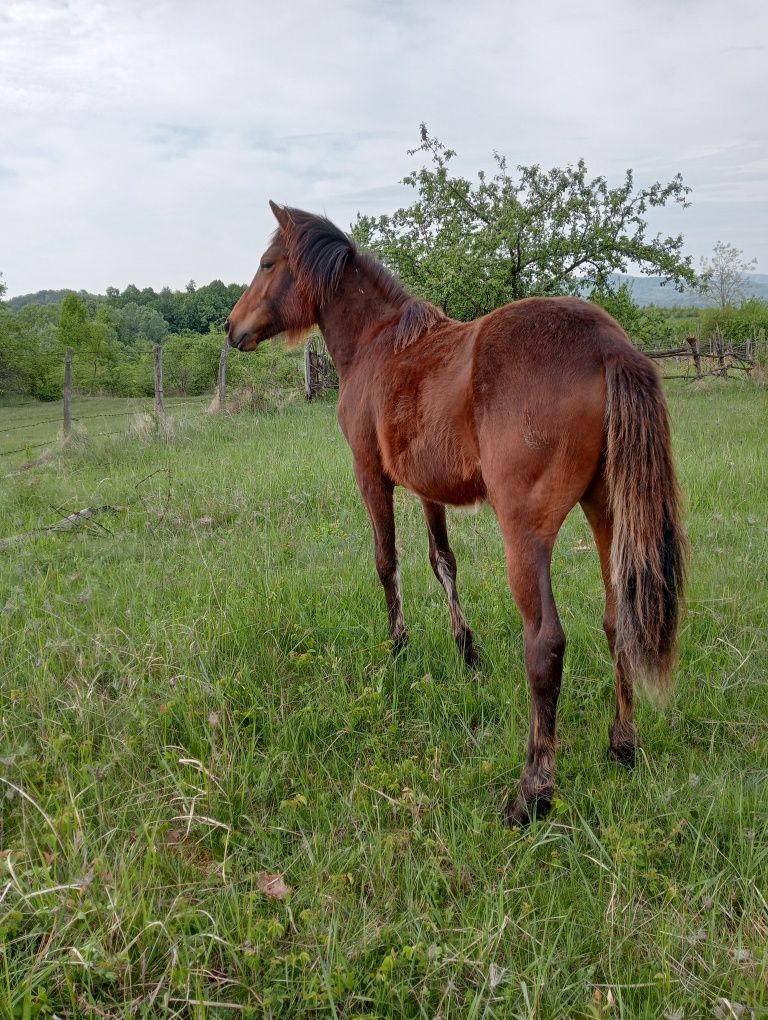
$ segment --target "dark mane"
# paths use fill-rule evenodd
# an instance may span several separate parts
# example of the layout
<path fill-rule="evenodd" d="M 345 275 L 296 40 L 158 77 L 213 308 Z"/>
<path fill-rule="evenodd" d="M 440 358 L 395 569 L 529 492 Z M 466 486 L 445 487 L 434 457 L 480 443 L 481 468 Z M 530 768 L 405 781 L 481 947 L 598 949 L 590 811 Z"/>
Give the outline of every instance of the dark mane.
<path fill-rule="evenodd" d="M 315 305 L 324 305 L 339 286 L 344 270 L 355 253 L 354 245 L 348 237 L 328 219 L 293 208 L 284 208 L 289 221 L 284 228 L 278 229 L 275 236 L 282 235 L 287 247 L 289 266 L 304 296 Z"/>
<path fill-rule="evenodd" d="M 289 266 L 306 298 L 318 307 L 328 302 L 340 284 L 345 268 L 353 262 L 387 302 L 392 304 L 401 314 L 391 328 L 392 341 L 396 349 L 401 349 L 417 339 L 435 323 L 447 318 L 440 309 L 428 302 L 411 296 L 393 274 L 368 252 L 360 252 L 350 238 L 326 218 L 293 208 L 285 208 L 289 223 L 282 230 L 282 236 L 287 246 Z"/>
<path fill-rule="evenodd" d="M 361 270 L 387 301 L 403 312 L 392 328 L 391 334 L 394 346 L 399 351 L 420 337 L 436 323 L 447 319 L 442 310 L 429 302 L 414 297 L 405 290 L 399 280 L 372 255 L 367 252 L 358 252 L 355 258 Z"/>

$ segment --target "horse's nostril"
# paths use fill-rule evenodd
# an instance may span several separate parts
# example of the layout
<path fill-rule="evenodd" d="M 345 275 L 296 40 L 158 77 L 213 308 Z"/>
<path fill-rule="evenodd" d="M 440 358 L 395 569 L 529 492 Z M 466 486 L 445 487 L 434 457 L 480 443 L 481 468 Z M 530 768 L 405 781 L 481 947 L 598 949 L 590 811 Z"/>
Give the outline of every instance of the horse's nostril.
<path fill-rule="evenodd" d="M 224 326 L 224 330 L 226 335 L 229 336 L 231 324 L 229 317 L 225 322 Z"/>

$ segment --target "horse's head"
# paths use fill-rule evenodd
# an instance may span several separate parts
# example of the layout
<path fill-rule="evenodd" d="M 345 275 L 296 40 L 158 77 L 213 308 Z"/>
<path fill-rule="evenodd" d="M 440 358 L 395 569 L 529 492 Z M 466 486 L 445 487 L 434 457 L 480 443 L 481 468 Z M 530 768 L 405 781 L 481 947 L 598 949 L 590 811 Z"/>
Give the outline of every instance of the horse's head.
<path fill-rule="evenodd" d="M 270 205 L 279 225 L 260 261 L 259 268 L 250 285 L 235 305 L 225 325 L 230 345 L 244 351 L 253 351 L 261 342 L 285 331 L 290 339 L 299 339 L 314 324 L 316 316 L 314 303 L 291 267 L 289 243 L 294 225 L 293 210 L 283 209 L 270 200 Z"/>

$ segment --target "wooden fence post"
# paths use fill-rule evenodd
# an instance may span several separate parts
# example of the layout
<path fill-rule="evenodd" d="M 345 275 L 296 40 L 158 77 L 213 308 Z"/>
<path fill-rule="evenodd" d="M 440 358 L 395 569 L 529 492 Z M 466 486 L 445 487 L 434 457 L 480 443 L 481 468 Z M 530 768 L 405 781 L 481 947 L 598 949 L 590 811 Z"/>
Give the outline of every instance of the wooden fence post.
<path fill-rule="evenodd" d="M 71 435 L 72 427 L 72 371 L 73 351 L 73 347 L 67 347 L 65 353 L 63 396 L 63 429 L 65 439 Z"/>
<path fill-rule="evenodd" d="M 311 401 L 314 396 L 314 389 L 312 348 L 313 344 L 312 339 L 308 338 L 305 342 L 304 347 L 304 376 L 305 396 L 307 401 Z"/>
<path fill-rule="evenodd" d="M 721 329 L 717 325 L 713 337 L 718 362 L 719 374 L 726 376 L 727 372 L 724 359 L 724 338 Z"/>
<path fill-rule="evenodd" d="M 216 391 L 212 400 L 207 410 L 207 414 L 215 414 L 225 409 L 226 399 L 226 375 L 227 363 L 230 347 L 228 338 L 225 336 L 222 348 L 220 354 L 217 377 Z"/>
<path fill-rule="evenodd" d="M 229 338 L 225 336 L 219 360 L 218 379 L 218 393 L 220 409 L 224 410 L 226 406 L 226 376 L 228 355 L 230 350 Z"/>
<path fill-rule="evenodd" d="M 691 349 L 697 376 L 701 376 L 701 362 L 698 337 L 694 335 L 691 335 L 686 338 Z"/>
<path fill-rule="evenodd" d="M 155 402 L 155 412 L 158 424 L 164 431 L 167 425 L 164 406 L 163 380 L 162 367 L 162 345 L 156 344 L 154 350 L 154 380 Z"/>
<path fill-rule="evenodd" d="M 334 367 L 321 336 L 313 333 L 306 341 L 304 347 L 304 382 L 306 399 L 310 401 L 318 394 L 338 385 Z"/>

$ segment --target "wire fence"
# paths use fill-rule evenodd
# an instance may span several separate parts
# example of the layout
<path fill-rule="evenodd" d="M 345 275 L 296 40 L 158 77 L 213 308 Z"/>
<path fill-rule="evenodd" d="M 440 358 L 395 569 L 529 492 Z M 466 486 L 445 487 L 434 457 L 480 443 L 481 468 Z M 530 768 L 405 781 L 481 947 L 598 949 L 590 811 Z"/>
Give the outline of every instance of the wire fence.
<path fill-rule="evenodd" d="M 77 423 L 93 420 L 120 417 L 127 417 L 139 414 L 151 413 L 151 404 L 143 405 L 135 405 L 119 411 L 106 411 L 90 414 L 73 415 L 72 422 Z M 55 417 L 51 417 L 21 424 L 12 424 L 7 427 L 0 429 L 0 436 L 29 429 L 39 428 L 49 425 L 62 425 L 63 417 L 61 413 Z M 56 445 L 56 436 L 54 436 L 39 442 L 32 442 L 9 449 L 0 450 L 0 458 Z M 187 406 L 201 406 L 201 400 L 184 400 L 172 402 L 166 405 L 168 411 Z M 93 433 L 93 438 L 125 434 L 125 428 L 111 431 Z M 13 406 L 37 406 L 31 403 L 24 405 Z M 16 422 L 19 418 L 13 418 L 11 422 Z"/>
<path fill-rule="evenodd" d="M 73 422 L 76 422 L 101 418 L 125 416 L 147 410 L 146 408 L 137 407 L 133 407 L 123 411 L 113 412 L 105 412 L 88 415 L 73 416 Z M 0 429 L 0 435 L 13 431 L 37 427 L 48 424 L 60 424 L 62 421 L 62 416 L 60 415 L 54 418 L 43 419 L 36 422 L 27 423 L 20 425 L 13 425 L 8 428 Z M 179 401 L 165 405 L 171 410 L 176 407 L 200 403 L 197 401 L 189 401 Z"/>
<path fill-rule="evenodd" d="M 27 430 L 42 429 L 58 426 L 53 435 L 38 441 L 38 436 L 29 436 L 36 441 L 6 449 L 0 449 L 0 459 L 46 448 L 53 450 L 62 441 L 67 442 L 72 435 L 73 424 L 96 420 L 143 415 L 150 416 L 159 431 L 167 436 L 169 423 L 166 416 L 166 408 L 171 411 L 190 405 L 202 406 L 199 400 L 175 400 L 165 405 L 163 389 L 163 348 L 159 343 L 154 350 L 154 407 L 127 398 L 130 403 L 124 409 L 96 411 L 76 415 L 72 413 L 73 394 L 72 375 L 73 349 L 70 345 L 65 350 L 63 384 L 63 398 L 59 415 L 24 422 L 24 413 L 5 420 L 4 427 L 0 429 L 0 446 L 7 441 L 3 437 L 20 434 Z M 44 452 L 21 466 L 22 471 L 40 464 L 47 458 Z M 94 438 L 126 434 L 126 429 L 118 429 L 90 434 Z M 218 382 L 220 396 L 224 390 L 221 367 Z M 14 407 L 36 407 L 36 403 L 25 401 Z"/>

